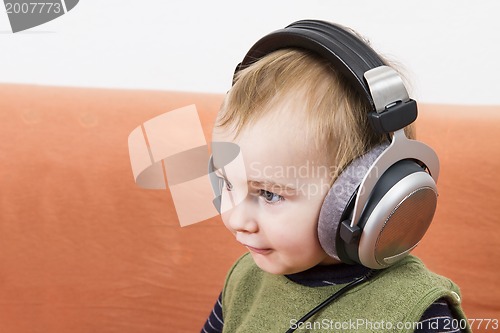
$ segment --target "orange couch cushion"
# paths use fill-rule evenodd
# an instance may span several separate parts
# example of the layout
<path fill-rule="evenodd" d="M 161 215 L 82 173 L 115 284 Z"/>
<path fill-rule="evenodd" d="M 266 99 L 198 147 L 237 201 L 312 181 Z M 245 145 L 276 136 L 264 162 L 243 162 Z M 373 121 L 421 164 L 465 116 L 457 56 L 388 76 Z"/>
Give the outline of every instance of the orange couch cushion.
<path fill-rule="evenodd" d="M 496 285 L 500 272 L 500 172 L 500 106 L 467 106 L 423 105 L 417 124 L 417 136 L 435 149 L 441 161 L 441 174 L 438 184 L 439 194 L 438 207 L 433 223 L 415 253 L 420 256 L 431 269 L 452 279 L 462 288 L 463 306 L 469 318 L 476 319 L 500 319 L 500 287 Z M 481 332 L 477 325 L 473 331 Z"/>
<path fill-rule="evenodd" d="M 1 332 L 142 332 L 196 332 L 200 330 L 222 286 L 226 272 L 236 258 L 244 252 L 217 218 L 183 228 L 179 227 L 169 191 L 144 190 L 135 186 L 128 156 L 127 138 L 130 132 L 145 121 L 165 112 L 190 104 L 196 104 L 208 142 L 212 123 L 223 97 L 216 94 L 54 87 L 22 85 L 0 85 L 0 314 Z M 422 105 L 418 125 L 418 136 L 437 150 L 442 162 L 439 205 L 435 221 L 416 252 L 434 270 L 455 280 L 462 288 L 464 309 L 470 318 L 500 318 L 500 290 L 495 283 L 499 273 L 500 235 L 499 175 L 500 107 L 481 108 Z"/>

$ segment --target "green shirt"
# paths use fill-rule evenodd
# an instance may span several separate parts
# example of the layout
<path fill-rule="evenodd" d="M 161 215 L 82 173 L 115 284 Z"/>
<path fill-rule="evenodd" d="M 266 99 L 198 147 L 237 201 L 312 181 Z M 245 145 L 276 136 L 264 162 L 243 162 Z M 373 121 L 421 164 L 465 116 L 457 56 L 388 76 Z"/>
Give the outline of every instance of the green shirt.
<path fill-rule="evenodd" d="M 297 323 L 299 319 L 335 292 L 342 288 L 345 284 L 320 287 L 310 287 L 298 284 L 281 275 L 275 275 L 262 271 L 254 262 L 250 254 L 246 254 L 237 261 L 228 274 L 223 292 L 223 300 L 224 332 L 285 332 L 292 327 L 299 332 L 414 332 L 423 313 L 433 302 L 442 297 L 446 298 L 456 318 L 466 319 L 460 307 L 459 289 L 452 281 L 427 270 L 421 261 L 415 257 L 409 256 L 398 263 L 384 270 L 368 281 L 354 288 L 302 324 Z"/>

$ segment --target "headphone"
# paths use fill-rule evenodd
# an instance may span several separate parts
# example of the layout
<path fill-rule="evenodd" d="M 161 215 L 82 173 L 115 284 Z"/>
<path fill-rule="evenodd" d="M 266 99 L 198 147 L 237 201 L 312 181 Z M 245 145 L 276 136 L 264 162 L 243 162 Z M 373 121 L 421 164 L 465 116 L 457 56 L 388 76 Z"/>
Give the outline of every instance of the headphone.
<path fill-rule="evenodd" d="M 436 185 L 439 174 L 439 161 L 435 152 L 428 146 L 421 142 L 407 138 L 403 128 L 417 119 L 417 104 L 409 95 L 399 74 L 382 60 L 373 49 L 353 33 L 338 25 L 318 20 L 301 20 L 265 36 L 253 45 L 236 69 L 235 74 L 271 52 L 286 48 L 297 48 L 311 52 L 328 61 L 371 106 L 367 116 L 373 130 L 390 138 L 390 142 L 379 145 L 352 161 L 342 172 L 333 184 L 325 198 L 319 214 L 318 233 L 320 244 L 327 254 L 343 262 L 352 264 L 357 263 L 373 269 L 386 268 L 404 258 L 420 241 L 429 227 L 435 213 L 438 195 Z M 209 163 L 209 173 L 215 195 L 214 204 L 220 213 L 221 184 L 215 175 L 211 157 Z"/>

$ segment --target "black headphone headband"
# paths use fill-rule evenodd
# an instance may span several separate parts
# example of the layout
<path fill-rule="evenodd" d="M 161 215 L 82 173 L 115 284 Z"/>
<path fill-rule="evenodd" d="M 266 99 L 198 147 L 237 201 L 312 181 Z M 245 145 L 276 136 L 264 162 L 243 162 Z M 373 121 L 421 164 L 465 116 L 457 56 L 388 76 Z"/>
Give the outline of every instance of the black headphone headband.
<path fill-rule="evenodd" d="M 404 127 L 414 121 L 417 115 L 416 104 L 413 100 L 406 101 L 394 108 L 389 112 L 377 113 L 377 107 L 368 83 L 365 78 L 365 73 L 377 67 L 384 66 L 384 62 L 371 47 L 355 35 L 342 27 L 328 22 L 313 20 L 302 20 L 291 24 L 285 28 L 268 34 L 255 43 L 247 53 L 242 62 L 237 66 L 235 74 L 273 51 L 286 48 L 299 48 L 311 51 L 330 62 L 334 68 L 344 75 L 352 85 L 371 105 L 372 111 L 369 116 L 374 129 L 378 132 L 383 133 L 391 132 Z M 403 112 L 397 111 L 403 107 L 411 112 Z"/>

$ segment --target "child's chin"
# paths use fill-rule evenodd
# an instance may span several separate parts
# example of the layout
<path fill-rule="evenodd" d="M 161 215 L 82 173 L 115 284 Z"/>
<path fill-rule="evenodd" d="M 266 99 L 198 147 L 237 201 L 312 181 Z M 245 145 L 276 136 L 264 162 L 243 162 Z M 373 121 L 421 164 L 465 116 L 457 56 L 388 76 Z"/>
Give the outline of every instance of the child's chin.
<path fill-rule="evenodd" d="M 263 257 L 256 254 L 251 253 L 253 259 L 257 266 L 262 270 L 268 273 L 276 275 L 284 275 L 296 273 L 298 271 L 295 271 L 289 267 L 286 266 L 267 257 Z"/>

